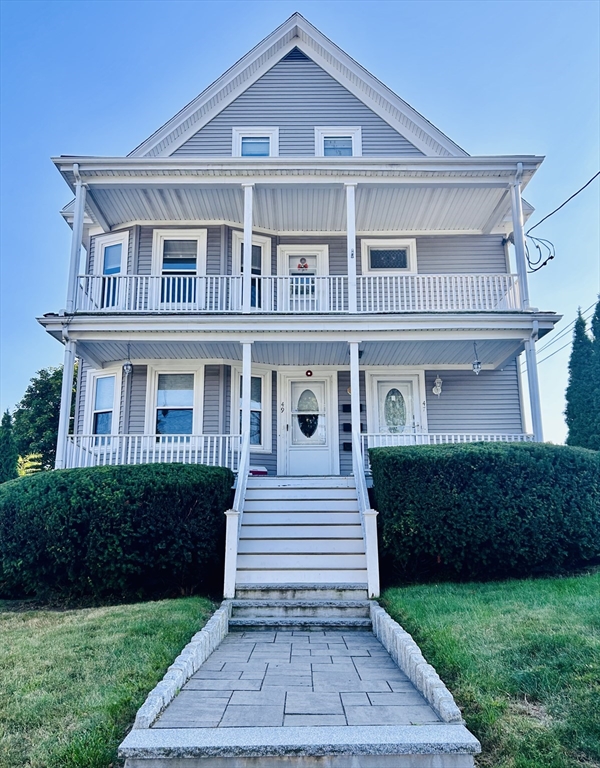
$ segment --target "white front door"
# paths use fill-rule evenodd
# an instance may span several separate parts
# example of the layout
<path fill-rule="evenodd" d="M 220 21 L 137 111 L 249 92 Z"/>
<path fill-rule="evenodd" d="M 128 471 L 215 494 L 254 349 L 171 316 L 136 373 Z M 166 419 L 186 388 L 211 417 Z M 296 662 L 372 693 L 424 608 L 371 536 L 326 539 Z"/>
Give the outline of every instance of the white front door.
<path fill-rule="evenodd" d="M 337 433 L 337 416 L 333 399 L 333 379 L 329 376 L 317 377 L 284 377 L 282 391 L 284 398 L 280 412 L 280 424 L 281 446 L 279 469 L 280 474 L 300 476 L 332 475 L 339 473 L 339 441 Z"/>

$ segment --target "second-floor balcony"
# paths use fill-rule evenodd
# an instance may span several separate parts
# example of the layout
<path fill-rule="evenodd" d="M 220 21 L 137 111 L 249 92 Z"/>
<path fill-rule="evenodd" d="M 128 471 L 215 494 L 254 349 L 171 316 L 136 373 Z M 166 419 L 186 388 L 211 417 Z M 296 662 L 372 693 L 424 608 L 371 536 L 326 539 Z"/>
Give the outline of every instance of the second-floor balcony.
<path fill-rule="evenodd" d="M 243 309 L 243 277 L 228 275 L 185 276 L 167 275 L 83 275 L 78 278 L 75 309 L 79 313 L 240 313 Z M 517 276 L 512 274 L 457 274 L 364 275 L 356 277 L 356 305 L 358 313 L 485 312 L 501 312 L 520 311 L 521 305 Z M 252 276 L 249 311 L 268 314 L 349 313 L 349 279 L 347 275 L 302 276 Z"/>

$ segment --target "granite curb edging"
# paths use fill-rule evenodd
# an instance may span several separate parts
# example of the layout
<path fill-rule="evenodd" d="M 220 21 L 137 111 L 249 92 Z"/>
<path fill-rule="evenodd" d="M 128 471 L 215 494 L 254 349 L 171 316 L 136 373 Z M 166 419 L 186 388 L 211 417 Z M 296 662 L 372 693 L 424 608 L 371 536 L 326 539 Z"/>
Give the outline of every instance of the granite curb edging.
<path fill-rule="evenodd" d="M 377 602 L 371 601 L 371 616 L 373 632 L 396 663 L 443 721 L 447 723 L 463 723 L 462 714 L 452 695 L 437 673 L 433 666 L 429 664 L 423 656 L 419 647 L 410 634 L 403 629 Z"/>
<path fill-rule="evenodd" d="M 232 607 L 230 600 L 224 600 L 202 629 L 195 634 L 170 666 L 161 681 L 151 690 L 142 706 L 138 711 L 132 729 L 148 729 L 163 711 L 175 698 L 184 684 L 189 680 L 220 644 L 228 633 Z"/>

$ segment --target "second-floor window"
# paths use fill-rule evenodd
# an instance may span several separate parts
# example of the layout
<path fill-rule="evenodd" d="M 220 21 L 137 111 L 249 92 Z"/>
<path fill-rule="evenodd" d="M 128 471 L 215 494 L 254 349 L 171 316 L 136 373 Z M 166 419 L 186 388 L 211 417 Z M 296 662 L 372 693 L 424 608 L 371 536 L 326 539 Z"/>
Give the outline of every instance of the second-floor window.
<path fill-rule="evenodd" d="M 416 241 L 412 239 L 383 240 L 375 239 L 362 239 L 361 244 L 361 265 L 363 274 L 392 274 L 413 273 L 417 272 L 416 249 Z"/>

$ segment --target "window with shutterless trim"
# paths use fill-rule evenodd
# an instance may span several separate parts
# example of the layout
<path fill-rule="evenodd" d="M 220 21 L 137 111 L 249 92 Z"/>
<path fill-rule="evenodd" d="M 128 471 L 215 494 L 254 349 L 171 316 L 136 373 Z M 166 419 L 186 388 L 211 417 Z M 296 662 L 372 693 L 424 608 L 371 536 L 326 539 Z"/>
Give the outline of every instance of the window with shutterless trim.
<path fill-rule="evenodd" d="M 390 274 L 415 273 L 417 269 L 416 239 L 362 239 L 361 244 L 361 265 L 363 274 Z"/>
<path fill-rule="evenodd" d="M 253 452 L 263 452 L 270 453 L 272 449 L 272 382 L 270 370 L 256 371 L 254 365 L 251 380 L 251 399 L 250 442 Z M 232 367 L 232 424 L 241 430 L 242 406 L 242 372 L 240 367 Z"/>
<path fill-rule="evenodd" d="M 262 157 L 275 157 L 279 156 L 279 127 L 254 127 L 236 127 L 232 128 L 232 156 L 237 157 L 259 158 Z"/>
<path fill-rule="evenodd" d="M 337 127 L 315 127 L 315 156 L 320 157 L 358 157 L 362 156 L 362 131 L 360 127 L 339 126 Z"/>
<path fill-rule="evenodd" d="M 122 274 L 126 272 L 127 257 L 129 240 L 129 231 L 111 234 L 103 236 L 96 236 L 94 239 L 94 274 L 108 276 Z"/>

